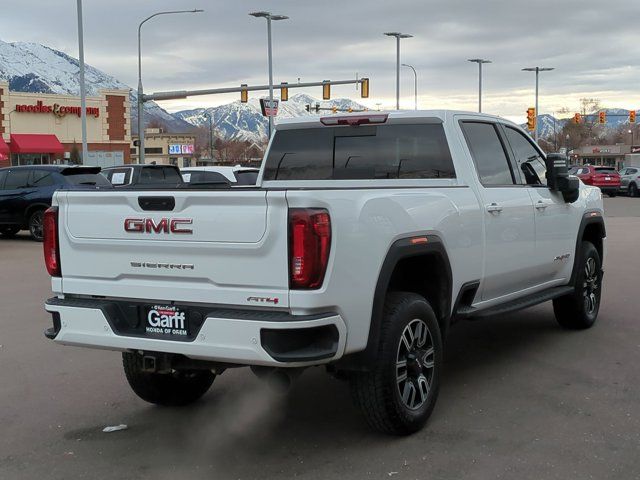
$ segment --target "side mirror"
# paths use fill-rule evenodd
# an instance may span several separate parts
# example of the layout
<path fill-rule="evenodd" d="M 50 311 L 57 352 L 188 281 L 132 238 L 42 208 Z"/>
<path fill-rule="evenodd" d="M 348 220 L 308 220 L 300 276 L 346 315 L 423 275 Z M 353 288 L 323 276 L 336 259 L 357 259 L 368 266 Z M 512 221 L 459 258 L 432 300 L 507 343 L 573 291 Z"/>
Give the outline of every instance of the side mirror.
<path fill-rule="evenodd" d="M 569 203 L 575 202 L 579 197 L 579 179 L 568 174 L 568 161 L 565 155 L 557 153 L 552 153 L 547 155 L 546 159 L 547 173 L 547 186 L 553 191 L 561 192 L 565 201 Z"/>

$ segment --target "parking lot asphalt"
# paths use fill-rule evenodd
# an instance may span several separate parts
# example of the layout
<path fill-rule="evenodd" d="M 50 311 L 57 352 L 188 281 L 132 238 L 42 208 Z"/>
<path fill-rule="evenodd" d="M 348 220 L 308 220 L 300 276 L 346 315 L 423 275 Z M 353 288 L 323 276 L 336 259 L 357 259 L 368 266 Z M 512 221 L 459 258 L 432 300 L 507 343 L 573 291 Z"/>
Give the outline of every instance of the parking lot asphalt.
<path fill-rule="evenodd" d="M 275 395 L 246 369 L 230 371 L 219 377 L 203 400 L 187 408 L 160 408 L 144 403 L 131 392 L 124 378 L 119 353 L 58 346 L 41 335 L 51 322 L 41 305 L 50 294 L 49 280 L 42 263 L 41 245 L 22 238 L 0 241 L 0 479 L 292 479 L 370 479 L 640 479 L 640 317 L 640 263 L 636 252 L 640 241 L 640 199 L 606 198 L 608 245 L 603 301 L 598 324 L 588 331 L 566 331 L 556 326 L 550 303 L 500 318 L 456 324 L 449 338 L 441 395 L 432 417 L 423 431 L 406 438 L 389 437 L 370 431 L 351 404 L 347 385 L 331 378 L 318 368 L 306 371 L 286 395 Z M 128 424 L 124 431 L 102 433 L 103 426 Z"/>

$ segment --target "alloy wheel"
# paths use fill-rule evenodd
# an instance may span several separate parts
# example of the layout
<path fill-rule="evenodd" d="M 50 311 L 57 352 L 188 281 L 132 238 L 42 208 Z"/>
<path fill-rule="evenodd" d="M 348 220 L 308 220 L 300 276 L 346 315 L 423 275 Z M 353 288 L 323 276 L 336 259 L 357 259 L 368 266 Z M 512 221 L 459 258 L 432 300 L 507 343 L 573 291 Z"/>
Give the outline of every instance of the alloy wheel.
<path fill-rule="evenodd" d="M 402 402 L 409 410 L 416 410 L 423 406 L 427 400 L 431 390 L 435 366 L 435 349 L 432 335 L 426 323 L 420 319 L 413 319 L 404 329 L 399 342 L 396 363 L 396 377 L 398 392 Z"/>
<path fill-rule="evenodd" d="M 33 214 L 31 218 L 29 227 L 31 235 L 36 239 L 39 240 L 43 238 L 43 212 L 40 211 Z"/>
<path fill-rule="evenodd" d="M 585 311 L 588 315 L 593 315 L 597 308 L 598 304 L 598 294 L 599 284 L 598 282 L 599 278 L 596 262 L 593 257 L 589 257 L 586 262 L 584 274 L 583 291 Z"/>

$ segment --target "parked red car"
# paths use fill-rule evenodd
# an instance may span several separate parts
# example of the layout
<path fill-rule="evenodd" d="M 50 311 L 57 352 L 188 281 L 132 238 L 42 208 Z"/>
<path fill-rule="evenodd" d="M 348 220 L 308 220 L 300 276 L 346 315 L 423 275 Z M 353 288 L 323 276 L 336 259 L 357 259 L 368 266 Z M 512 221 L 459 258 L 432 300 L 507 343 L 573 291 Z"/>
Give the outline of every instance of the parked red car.
<path fill-rule="evenodd" d="M 614 167 L 600 166 L 584 165 L 582 166 L 574 166 L 569 170 L 569 174 L 578 176 L 585 184 L 599 187 L 601 191 L 611 197 L 615 197 L 620 188 L 621 182 L 621 177 Z"/>

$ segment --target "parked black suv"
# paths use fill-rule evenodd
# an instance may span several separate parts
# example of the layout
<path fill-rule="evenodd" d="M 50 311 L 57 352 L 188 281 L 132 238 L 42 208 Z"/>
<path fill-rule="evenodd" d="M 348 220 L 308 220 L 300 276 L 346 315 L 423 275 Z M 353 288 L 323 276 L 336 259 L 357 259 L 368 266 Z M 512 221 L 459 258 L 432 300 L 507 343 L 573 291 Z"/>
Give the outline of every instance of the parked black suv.
<path fill-rule="evenodd" d="M 111 184 L 101 175 L 99 167 L 61 166 L 55 165 L 41 165 L 37 166 L 14 166 L 0 169 L 0 236 L 5 237 L 13 236 L 23 229 L 28 229 L 33 239 L 40 242 L 43 236 L 42 225 L 44 212 L 51 204 L 53 194 L 57 189 L 82 187 L 89 188 L 112 188 Z"/>

